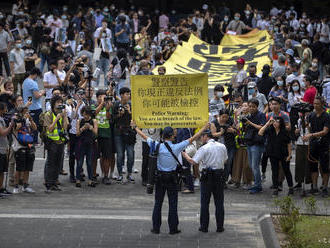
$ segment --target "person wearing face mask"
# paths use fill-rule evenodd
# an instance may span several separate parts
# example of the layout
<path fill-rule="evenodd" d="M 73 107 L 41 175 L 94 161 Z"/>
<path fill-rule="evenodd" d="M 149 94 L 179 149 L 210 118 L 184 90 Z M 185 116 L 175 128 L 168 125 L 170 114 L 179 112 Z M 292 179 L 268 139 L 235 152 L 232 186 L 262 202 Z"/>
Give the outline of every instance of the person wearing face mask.
<path fill-rule="evenodd" d="M 289 65 L 291 73 L 292 74 L 287 75 L 286 82 L 287 84 L 291 84 L 292 81 L 296 79 L 298 80 L 300 84 L 303 89 L 305 88 L 305 85 L 304 80 L 303 80 L 305 75 L 301 73 L 300 72 L 300 65 L 298 63 L 294 63 Z"/>
<path fill-rule="evenodd" d="M 248 26 L 242 21 L 240 21 L 240 15 L 239 13 L 235 13 L 234 20 L 231 21 L 227 27 L 226 32 L 230 31 L 234 34 L 238 35 L 242 34 L 242 31 L 246 29 L 248 30 L 252 30 L 253 29 Z"/>
<path fill-rule="evenodd" d="M 290 87 L 288 97 L 288 111 L 290 111 L 292 106 L 295 104 L 300 103 L 302 98 L 303 98 L 304 94 L 300 86 L 300 84 L 298 80 L 293 80 L 290 85 Z"/>
<path fill-rule="evenodd" d="M 2 63 L 3 63 L 5 68 L 7 77 L 9 77 L 11 72 L 10 73 L 10 68 L 8 60 L 8 52 L 10 48 L 10 46 L 12 42 L 12 38 L 8 32 L 4 29 L 4 24 L 0 22 L 0 76 L 3 76 L 3 67 Z"/>
<path fill-rule="evenodd" d="M 286 110 L 286 104 L 288 101 L 288 93 L 286 89 L 286 83 L 284 78 L 282 77 L 277 77 L 276 80 L 277 84 L 272 88 L 268 96 L 268 98 L 272 98 L 277 97 L 281 99 L 281 108 L 282 110 Z"/>
<path fill-rule="evenodd" d="M 329 107 L 330 105 L 330 65 L 327 65 L 326 68 L 326 75 L 322 82 L 322 94 L 325 100 Z"/>
<path fill-rule="evenodd" d="M 17 40 L 15 44 L 15 48 L 10 51 L 9 58 L 10 66 L 12 74 L 12 78 L 14 85 L 14 94 L 16 94 L 18 90 L 18 86 L 20 85 L 22 92 L 22 85 L 25 75 L 26 71 L 25 67 L 25 63 L 24 59 L 25 55 L 24 51 L 22 48 L 22 44 L 21 40 Z"/>
<path fill-rule="evenodd" d="M 318 60 L 317 58 L 313 58 L 312 62 L 310 67 L 306 70 L 305 75 L 310 76 L 312 79 L 312 81 L 317 81 L 322 78 L 320 78 L 320 74 L 318 70 Z"/>
<path fill-rule="evenodd" d="M 258 107 L 258 111 L 265 113 L 267 109 L 267 107 L 266 109 L 268 103 L 266 98 L 265 95 L 259 92 L 257 86 L 255 82 L 250 82 L 247 87 L 248 89 L 248 100 L 252 99 L 253 98 L 257 99 L 259 103 Z"/>
<path fill-rule="evenodd" d="M 227 27 L 229 23 L 229 16 L 227 15 L 225 15 L 223 19 L 220 23 L 220 31 L 221 35 L 220 40 L 222 39 L 226 32 Z"/>
<path fill-rule="evenodd" d="M 129 24 L 126 23 L 126 18 L 124 15 L 120 15 L 117 19 L 121 22 L 115 26 L 115 30 L 116 44 L 118 49 L 122 48 L 126 50 L 126 51 L 128 50 L 131 38 L 131 33 L 130 29 Z"/>
<path fill-rule="evenodd" d="M 320 42 L 321 42 L 326 46 L 324 47 L 328 47 L 329 45 L 329 41 L 330 43 L 329 39 L 330 29 L 328 24 L 327 23 L 327 17 L 323 17 L 322 20 L 322 21 L 319 32 L 320 34 Z"/>
<path fill-rule="evenodd" d="M 304 78 L 304 82 L 306 90 L 305 91 L 304 96 L 301 100 L 301 102 L 312 104 L 313 104 L 315 97 L 317 94 L 317 89 L 311 84 L 312 82 L 311 78 L 309 76 L 305 76 Z"/>
<path fill-rule="evenodd" d="M 214 97 L 210 100 L 209 105 L 209 110 L 211 117 L 212 120 L 217 118 L 218 115 L 220 110 L 225 109 L 225 104 L 223 99 L 222 98 L 224 94 L 224 88 L 222 85 L 218 84 L 214 87 Z"/>
<path fill-rule="evenodd" d="M 32 68 L 36 67 L 35 66 L 35 62 L 38 58 L 36 51 L 32 46 L 32 40 L 29 38 L 28 37 L 25 41 L 25 44 L 22 49 L 24 50 L 25 58 L 24 57 L 25 63 L 25 68 L 28 73 Z"/>

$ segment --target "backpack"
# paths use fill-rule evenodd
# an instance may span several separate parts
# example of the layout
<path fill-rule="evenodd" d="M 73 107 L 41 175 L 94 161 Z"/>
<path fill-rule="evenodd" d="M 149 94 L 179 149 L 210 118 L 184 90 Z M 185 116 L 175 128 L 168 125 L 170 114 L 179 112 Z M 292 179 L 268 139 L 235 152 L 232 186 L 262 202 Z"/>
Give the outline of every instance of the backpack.
<path fill-rule="evenodd" d="M 39 133 L 40 138 L 43 142 L 44 144 L 46 143 L 47 133 L 47 128 L 44 123 L 45 123 L 45 120 L 46 114 L 49 114 L 49 112 L 44 112 L 39 115 L 39 128 L 38 126 L 39 130 L 40 134 Z"/>
<path fill-rule="evenodd" d="M 33 138 L 28 129 L 26 125 L 24 124 L 17 132 L 17 137 L 14 133 L 14 135 L 19 144 L 23 146 L 31 146 L 33 143 Z"/>
<path fill-rule="evenodd" d="M 116 58 L 117 59 L 117 63 L 114 67 L 112 72 L 112 76 L 115 80 L 119 80 L 121 78 L 125 71 L 124 69 L 124 72 L 122 71 L 121 64 L 120 64 L 123 59 L 123 58 L 119 60 L 117 56 Z"/>

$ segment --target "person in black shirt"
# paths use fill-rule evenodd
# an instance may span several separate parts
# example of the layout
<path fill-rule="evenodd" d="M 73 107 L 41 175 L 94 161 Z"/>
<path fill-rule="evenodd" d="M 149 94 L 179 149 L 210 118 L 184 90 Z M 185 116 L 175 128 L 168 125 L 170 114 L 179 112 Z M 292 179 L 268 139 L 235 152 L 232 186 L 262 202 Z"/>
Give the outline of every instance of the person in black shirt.
<path fill-rule="evenodd" d="M 318 194 L 317 184 L 318 176 L 318 163 L 320 163 L 322 174 L 322 186 L 323 184 L 322 194 L 323 198 L 328 196 L 328 190 L 327 190 L 329 179 L 329 140 L 330 118 L 328 113 L 324 110 L 325 102 L 321 96 L 317 96 L 314 100 L 314 111 L 310 115 L 308 119 L 310 133 L 306 135 L 302 138 L 304 142 L 309 141 L 310 147 L 308 158 L 311 171 L 312 183 L 313 183 L 311 193 L 314 194 Z"/>
<path fill-rule="evenodd" d="M 12 82 L 10 81 L 6 81 L 4 84 L 4 90 L 0 92 L 0 102 L 4 102 L 7 106 L 8 113 L 9 112 L 15 108 L 13 101 L 12 102 L 13 98 L 14 86 Z"/>
<path fill-rule="evenodd" d="M 232 171 L 232 167 L 233 161 L 236 151 L 235 137 L 236 133 L 233 120 L 230 116 L 228 109 L 224 109 L 219 111 L 219 117 L 216 118 L 211 124 L 211 131 L 213 136 L 215 140 L 220 142 L 224 144 L 225 145 L 227 149 L 228 157 L 227 161 L 225 164 L 225 174 L 226 180 L 227 180 Z M 233 183 L 231 179 L 228 183 L 231 184 Z"/>
<path fill-rule="evenodd" d="M 35 66 L 35 61 L 36 61 L 38 57 L 36 51 L 32 46 L 32 40 L 29 38 L 25 40 L 25 44 L 26 44 L 23 48 L 24 52 L 25 68 L 27 72 L 30 72 Z"/>
<path fill-rule="evenodd" d="M 262 72 L 262 76 L 257 82 L 258 91 L 268 97 L 269 93 L 271 90 L 273 86 L 275 86 L 276 83 L 274 78 L 270 76 L 269 77 L 270 70 L 270 66 L 267 64 L 263 66 Z"/>
<path fill-rule="evenodd" d="M 86 155 L 86 160 L 88 176 L 89 179 L 88 186 L 93 187 L 96 185 L 93 179 L 93 161 L 94 141 L 98 131 L 98 125 L 96 120 L 92 118 L 93 114 L 91 108 L 88 106 L 84 106 L 81 110 L 81 114 L 84 115 L 82 119 L 77 121 L 77 129 L 76 127 L 77 133 L 78 143 L 76 149 L 76 156 L 77 160 L 76 175 L 77 178 L 76 183 L 76 187 L 81 187 L 81 172 L 84 161 Z"/>
<path fill-rule="evenodd" d="M 259 130 L 258 134 L 262 137 L 265 133 L 267 137 L 266 152 L 270 158 L 272 170 L 272 177 L 273 185 L 274 189 L 273 196 L 278 196 L 279 176 L 279 163 L 281 163 L 289 187 L 289 191 L 288 195 L 293 195 L 293 184 L 292 175 L 290 169 L 290 161 L 292 157 L 292 151 L 291 147 L 290 136 L 286 128 L 284 120 L 282 117 L 276 117 L 274 118 L 270 118 L 268 122 Z"/>

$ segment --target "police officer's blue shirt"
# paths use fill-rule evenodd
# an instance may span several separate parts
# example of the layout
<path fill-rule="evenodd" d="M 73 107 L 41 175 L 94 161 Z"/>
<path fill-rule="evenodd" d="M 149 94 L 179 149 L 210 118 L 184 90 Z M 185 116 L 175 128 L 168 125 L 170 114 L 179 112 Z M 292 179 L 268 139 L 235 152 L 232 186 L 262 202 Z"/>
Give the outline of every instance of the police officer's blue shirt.
<path fill-rule="evenodd" d="M 159 150 L 157 162 L 157 166 L 158 170 L 163 171 L 172 171 L 176 170 L 177 166 L 177 162 L 176 161 L 163 143 L 159 146 Z M 170 141 L 166 141 L 169 145 L 176 156 L 179 157 L 180 153 L 189 145 L 189 140 L 185 140 L 177 144 L 174 144 Z M 150 138 L 148 138 L 147 141 L 149 147 L 152 147 L 154 141 Z M 160 142 L 155 142 L 156 146 Z"/>

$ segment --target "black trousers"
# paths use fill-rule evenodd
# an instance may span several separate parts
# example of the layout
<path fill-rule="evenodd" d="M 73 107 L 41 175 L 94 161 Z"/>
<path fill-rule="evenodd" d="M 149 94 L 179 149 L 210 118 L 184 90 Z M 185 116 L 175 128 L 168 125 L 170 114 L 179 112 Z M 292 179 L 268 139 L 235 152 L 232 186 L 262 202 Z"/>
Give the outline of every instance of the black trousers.
<path fill-rule="evenodd" d="M 49 149 L 47 151 L 47 157 L 45 165 L 45 179 L 46 187 L 48 188 L 56 184 L 56 182 L 58 179 L 61 168 L 61 163 L 63 162 L 64 144 L 57 144 L 53 142 L 52 141 L 49 145 Z"/>
<path fill-rule="evenodd" d="M 74 179 L 75 177 L 75 168 L 76 158 L 75 154 L 77 139 L 76 135 L 74 134 L 69 133 L 69 146 L 70 150 L 69 151 L 69 162 L 70 178 Z"/>
<path fill-rule="evenodd" d="M 281 165 L 287 181 L 289 187 L 291 187 L 293 186 L 293 182 L 292 175 L 290 169 L 290 161 L 288 162 L 285 160 L 286 158 L 279 159 L 274 157 L 270 157 L 271 166 L 272 170 L 272 178 L 273 184 L 275 189 L 277 189 L 279 185 L 279 179 L 278 181 L 279 175 L 279 164 L 281 161 Z"/>
<path fill-rule="evenodd" d="M 0 76 L 3 76 L 2 65 L 3 62 L 7 76 L 8 78 L 11 74 L 10 71 L 10 67 L 8 59 L 8 55 L 7 52 L 1 52 L 0 55 Z"/>
<path fill-rule="evenodd" d="M 141 172 L 142 182 L 147 182 L 148 180 L 148 165 L 149 153 L 150 149 L 147 143 L 143 141 L 142 144 L 142 170 Z"/>
<path fill-rule="evenodd" d="M 217 229 L 223 228 L 224 222 L 224 179 L 223 175 L 217 175 L 208 176 L 208 179 L 206 180 L 201 179 L 200 190 L 201 194 L 201 198 L 200 221 L 200 227 L 205 230 L 208 230 L 209 222 L 209 207 L 211 195 L 213 195 L 215 207 L 215 213 Z"/>
<path fill-rule="evenodd" d="M 169 205 L 168 219 L 168 223 L 170 231 L 176 231 L 178 227 L 179 222 L 178 217 L 177 206 L 178 208 L 178 196 L 177 183 L 174 181 L 169 180 L 163 181 L 160 176 L 155 185 L 155 202 L 152 216 L 153 228 L 155 230 L 160 230 L 162 220 L 161 217 L 162 206 L 164 199 L 166 191 L 167 193 Z"/>

